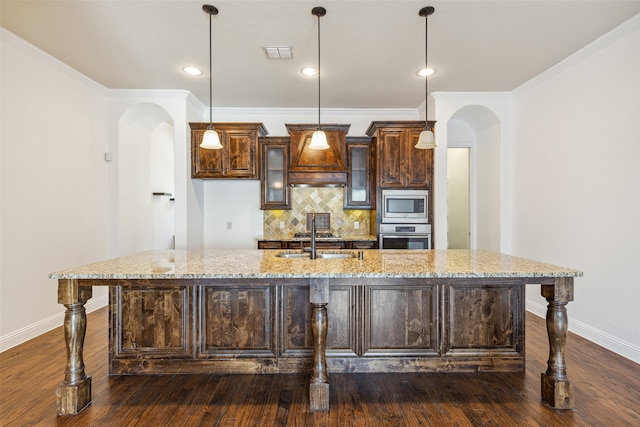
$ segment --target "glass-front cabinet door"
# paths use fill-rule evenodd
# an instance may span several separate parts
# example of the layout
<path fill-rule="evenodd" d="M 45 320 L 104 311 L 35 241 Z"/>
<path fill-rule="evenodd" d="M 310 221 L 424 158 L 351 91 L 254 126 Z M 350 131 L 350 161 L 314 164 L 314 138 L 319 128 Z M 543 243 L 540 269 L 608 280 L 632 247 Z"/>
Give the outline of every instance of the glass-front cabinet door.
<path fill-rule="evenodd" d="M 371 142 L 369 138 L 347 138 L 347 165 L 348 169 L 347 180 L 347 184 L 345 187 L 344 204 L 344 208 L 349 209 L 368 209 L 372 208 L 372 165 Z"/>
<path fill-rule="evenodd" d="M 265 210 L 274 209 L 290 209 L 290 192 L 288 184 L 289 144 L 289 138 L 262 138 L 261 143 L 261 209 Z"/>

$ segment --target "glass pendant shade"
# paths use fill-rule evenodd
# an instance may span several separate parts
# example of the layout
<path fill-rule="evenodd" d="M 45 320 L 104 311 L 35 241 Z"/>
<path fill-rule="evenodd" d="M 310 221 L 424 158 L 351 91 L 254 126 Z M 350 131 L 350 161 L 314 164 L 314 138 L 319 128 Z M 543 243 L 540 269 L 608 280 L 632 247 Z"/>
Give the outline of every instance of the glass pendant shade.
<path fill-rule="evenodd" d="M 220 142 L 219 134 L 213 129 L 208 129 L 204 134 L 202 141 L 200 145 L 201 148 L 210 149 L 219 149 L 223 148 Z"/>
<path fill-rule="evenodd" d="M 432 131 L 428 130 L 425 130 L 420 133 L 418 141 L 414 148 L 423 149 L 432 149 L 436 147 L 434 135 Z"/>
<path fill-rule="evenodd" d="M 327 141 L 326 134 L 322 130 L 318 129 L 313 133 L 311 143 L 307 148 L 317 150 L 325 150 L 330 148 Z"/>

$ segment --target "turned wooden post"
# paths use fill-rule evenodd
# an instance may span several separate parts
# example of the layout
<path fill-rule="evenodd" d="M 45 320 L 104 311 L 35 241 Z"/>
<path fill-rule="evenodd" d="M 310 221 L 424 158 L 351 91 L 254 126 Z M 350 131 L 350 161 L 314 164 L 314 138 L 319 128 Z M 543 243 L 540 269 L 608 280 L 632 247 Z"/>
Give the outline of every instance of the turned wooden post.
<path fill-rule="evenodd" d="M 310 286 L 310 301 L 312 305 L 311 326 L 313 338 L 313 363 L 310 387 L 310 411 L 325 411 L 329 410 L 329 387 L 326 360 L 326 341 L 328 325 L 327 310 L 327 304 L 329 301 L 329 279 L 311 279 Z"/>
<path fill-rule="evenodd" d="M 60 279 L 58 286 L 58 302 L 65 305 L 66 309 L 64 323 L 64 333 L 67 352 L 67 360 L 64 380 L 58 387 L 56 391 L 57 397 L 57 415 L 69 415 L 78 413 L 91 403 L 91 378 L 86 375 L 84 370 L 83 349 L 86 327 L 86 313 L 84 305 L 92 295 L 92 287 L 79 287 L 76 279 Z"/>
<path fill-rule="evenodd" d="M 549 343 L 549 357 L 546 372 L 541 374 L 541 394 L 542 400 L 557 409 L 572 409 L 574 404 L 574 394 L 573 385 L 568 378 L 565 359 L 565 345 L 568 327 L 568 321 L 566 306 L 569 301 L 573 301 L 573 277 L 563 278 L 555 278 L 555 285 L 541 285 L 541 295 L 546 298 L 548 302 L 546 321 Z"/>

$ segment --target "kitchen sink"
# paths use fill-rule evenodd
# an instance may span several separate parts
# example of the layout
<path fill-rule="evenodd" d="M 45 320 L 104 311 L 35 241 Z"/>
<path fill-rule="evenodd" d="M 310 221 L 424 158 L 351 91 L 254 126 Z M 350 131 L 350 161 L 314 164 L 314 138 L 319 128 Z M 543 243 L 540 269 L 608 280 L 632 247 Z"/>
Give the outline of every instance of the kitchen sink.
<path fill-rule="evenodd" d="M 354 258 L 356 257 L 355 253 L 347 252 L 342 252 L 338 253 L 332 252 L 324 252 L 320 253 L 317 253 L 317 258 L 326 259 L 343 259 Z"/>
<path fill-rule="evenodd" d="M 318 259 L 344 259 L 355 258 L 356 254 L 353 252 L 330 252 L 318 251 L 316 255 Z M 310 252 L 280 252 L 276 254 L 276 257 L 281 258 L 310 258 Z"/>
<path fill-rule="evenodd" d="M 276 253 L 276 257 L 283 258 L 309 258 L 310 254 L 308 253 L 294 252 L 281 252 L 277 254 Z"/>

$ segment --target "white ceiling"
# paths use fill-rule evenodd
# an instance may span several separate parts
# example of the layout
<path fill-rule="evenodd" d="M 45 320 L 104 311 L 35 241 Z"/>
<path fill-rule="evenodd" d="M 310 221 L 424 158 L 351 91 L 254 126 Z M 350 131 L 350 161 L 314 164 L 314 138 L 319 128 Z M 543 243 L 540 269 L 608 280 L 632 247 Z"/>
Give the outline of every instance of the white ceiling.
<path fill-rule="evenodd" d="M 412 1 L 406 0 L 370 1 L 303 0 L 287 1 L 204 0 L 200 1 L 0 0 L 0 14 L 2 26 L 108 88 L 129 89 L 187 89 L 208 106 L 208 61 L 209 17 L 202 9 L 202 4 L 212 4 L 220 10 L 213 20 L 213 106 L 218 107 L 269 107 L 292 108 L 317 107 L 317 79 L 301 76 L 299 69 L 317 64 L 317 18 L 310 13 L 313 6 L 324 6 L 328 12 L 321 20 L 322 56 L 322 108 L 417 108 L 424 100 L 424 80 L 414 74 L 424 63 L 424 19 L 418 16 L 419 8 L 433 5 L 436 11 L 429 19 L 429 65 L 438 70 L 429 80 L 429 91 L 510 91 L 640 12 L 640 1 L 523 0 L 497 1 L 473 0 Z M 262 49 L 263 45 L 292 45 L 294 58 L 289 60 L 268 60 Z M 205 69 L 205 75 L 196 78 L 185 75 L 181 70 L 184 65 L 195 65 Z"/>

